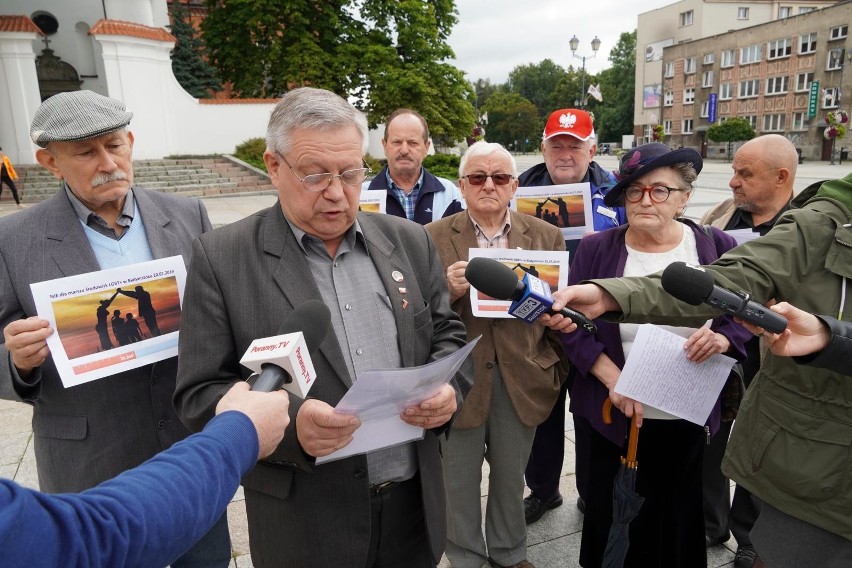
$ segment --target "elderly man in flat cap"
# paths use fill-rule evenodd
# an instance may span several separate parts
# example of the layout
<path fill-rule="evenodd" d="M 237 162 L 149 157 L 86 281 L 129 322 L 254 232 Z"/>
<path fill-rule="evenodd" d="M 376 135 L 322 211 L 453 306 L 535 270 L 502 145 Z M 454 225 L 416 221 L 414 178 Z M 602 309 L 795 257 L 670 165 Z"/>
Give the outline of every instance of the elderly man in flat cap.
<path fill-rule="evenodd" d="M 54 197 L 0 221 L 0 326 L 3 330 L 3 342 L 0 346 L 0 397 L 33 404 L 34 445 L 40 488 L 47 492 L 77 492 L 94 486 L 140 464 L 189 434 L 175 414 L 171 400 L 175 387 L 177 358 L 175 357 L 70 388 L 64 388 L 45 340 L 54 332 L 47 321 L 37 316 L 29 284 L 176 255 L 188 261 L 193 239 L 212 228 L 205 209 L 199 200 L 159 193 L 133 185 L 132 152 L 134 137 L 127 127 L 132 117 L 121 102 L 86 90 L 59 94 L 47 99 L 37 110 L 31 128 L 32 139 L 39 147 L 36 159 L 61 182 Z M 230 542 L 225 514 L 212 530 L 171 566 L 227 567 L 230 559 Z"/>

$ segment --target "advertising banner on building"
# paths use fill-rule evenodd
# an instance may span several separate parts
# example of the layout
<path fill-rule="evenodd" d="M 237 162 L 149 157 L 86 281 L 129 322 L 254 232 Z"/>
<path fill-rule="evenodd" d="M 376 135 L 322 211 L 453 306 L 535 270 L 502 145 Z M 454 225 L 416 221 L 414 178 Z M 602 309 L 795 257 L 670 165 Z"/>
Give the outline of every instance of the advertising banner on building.
<path fill-rule="evenodd" d="M 811 119 L 815 117 L 817 113 L 817 107 L 819 91 L 819 81 L 812 81 L 810 88 L 810 93 L 808 111 L 808 115 Z"/>
<path fill-rule="evenodd" d="M 712 92 L 709 96 L 708 121 L 712 124 L 716 122 L 717 106 L 717 94 Z"/>

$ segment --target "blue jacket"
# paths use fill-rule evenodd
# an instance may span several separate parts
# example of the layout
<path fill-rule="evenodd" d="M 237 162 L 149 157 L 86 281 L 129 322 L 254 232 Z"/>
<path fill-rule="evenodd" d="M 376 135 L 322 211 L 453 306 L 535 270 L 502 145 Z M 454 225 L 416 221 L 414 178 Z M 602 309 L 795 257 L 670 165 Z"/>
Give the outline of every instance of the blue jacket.
<path fill-rule="evenodd" d="M 450 181 L 443 178 L 438 178 L 423 168 L 423 182 L 415 209 L 414 221 L 423 225 L 451 215 L 461 211 L 465 208 L 459 189 Z M 385 166 L 374 179 L 364 184 L 366 190 L 389 190 L 387 181 L 387 166 Z M 395 216 L 406 218 L 403 207 L 393 194 L 389 191 L 386 204 L 386 213 Z"/>
<path fill-rule="evenodd" d="M 204 431 L 179 442 L 141 465 L 82 493 L 72 494 L 46 494 L 22 487 L 7 479 L 0 480 L 0 566 L 33 568 L 58 566 L 95 568 L 99 567 L 166 566 L 179 557 L 204 535 L 222 515 L 239 485 L 241 476 L 254 467 L 259 451 L 257 433 L 250 419 L 240 412 L 225 412 L 210 421 Z"/>

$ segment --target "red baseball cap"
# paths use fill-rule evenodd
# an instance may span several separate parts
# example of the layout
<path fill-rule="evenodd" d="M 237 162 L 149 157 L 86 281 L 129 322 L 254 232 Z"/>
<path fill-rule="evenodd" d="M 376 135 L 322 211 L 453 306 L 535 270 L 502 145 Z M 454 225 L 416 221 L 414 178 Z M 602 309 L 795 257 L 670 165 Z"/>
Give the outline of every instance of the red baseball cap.
<path fill-rule="evenodd" d="M 550 114 L 545 127 L 542 140 L 544 141 L 555 136 L 568 134 L 584 142 L 594 136 L 595 136 L 592 117 L 585 111 L 578 109 L 569 108 L 557 110 Z"/>

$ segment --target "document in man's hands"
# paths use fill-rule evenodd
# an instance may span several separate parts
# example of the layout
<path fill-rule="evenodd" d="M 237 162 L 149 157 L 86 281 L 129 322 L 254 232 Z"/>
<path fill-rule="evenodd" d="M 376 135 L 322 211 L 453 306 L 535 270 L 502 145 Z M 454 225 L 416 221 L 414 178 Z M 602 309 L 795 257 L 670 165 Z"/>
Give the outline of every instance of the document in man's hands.
<path fill-rule="evenodd" d="M 470 341 L 467 345 L 450 355 L 428 364 L 416 367 L 369 370 L 360 374 L 335 408 L 337 412 L 358 415 L 362 425 L 354 433 L 352 442 L 343 448 L 316 460 L 319 464 L 419 439 L 424 436 L 424 428 L 408 425 L 399 417 L 405 408 L 418 404 L 435 395 L 441 386 L 450 382 L 481 336 Z"/>
<path fill-rule="evenodd" d="M 699 425 L 704 425 L 724 385 L 735 360 L 722 354 L 713 355 L 701 364 L 688 360 L 684 348 L 685 338 L 653 325 L 647 324 L 640 327 L 615 389 L 615 392 Z"/>

